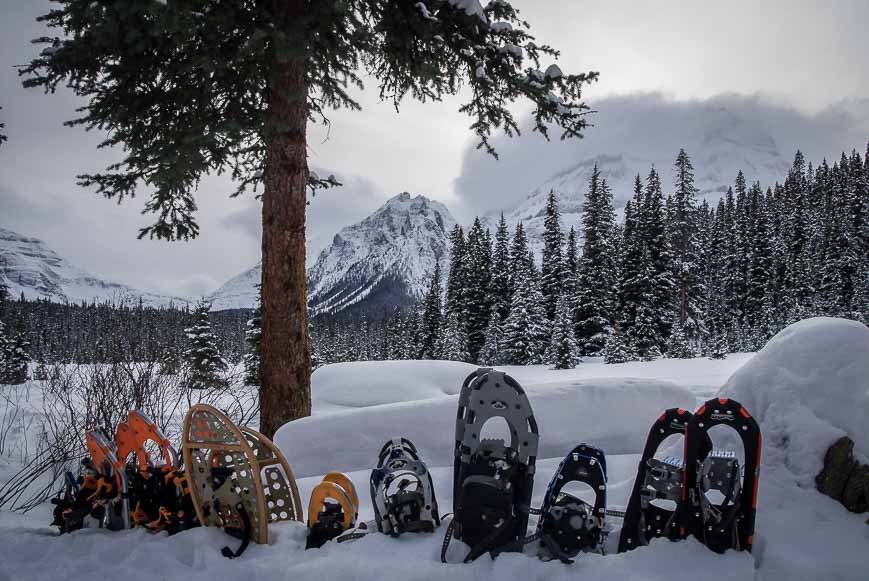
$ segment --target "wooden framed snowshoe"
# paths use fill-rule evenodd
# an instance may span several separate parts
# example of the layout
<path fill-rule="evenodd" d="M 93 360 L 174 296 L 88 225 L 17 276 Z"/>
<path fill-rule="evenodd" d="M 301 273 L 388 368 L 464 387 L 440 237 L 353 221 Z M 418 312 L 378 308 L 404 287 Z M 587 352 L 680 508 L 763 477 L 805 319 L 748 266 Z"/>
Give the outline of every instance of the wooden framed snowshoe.
<path fill-rule="evenodd" d="M 603 451 L 587 444 L 579 444 L 563 459 L 549 484 L 540 513 L 537 530 L 541 546 L 540 557 L 547 560 L 558 559 L 568 564 L 581 551 L 600 551 L 606 532 L 605 526 L 606 508 L 606 461 Z M 571 483 L 583 483 L 593 492 L 594 499 L 591 503 L 574 494 L 563 491 Z"/>
<path fill-rule="evenodd" d="M 708 401 L 698 409 L 687 424 L 685 434 L 685 464 L 680 517 L 684 533 L 694 536 L 714 552 L 722 553 L 729 549 L 751 551 L 753 545 L 762 444 L 762 434 L 756 421 L 741 404 L 732 399 L 716 398 Z M 734 450 L 713 450 L 710 430 L 718 426 L 728 426 L 741 441 L 745 465 L 741 466 Z"/>
<path fill-rule="evenodd" d="M 518 382 L 503 372 L 481 368 L 465 381 L 460 392 L 456 426 L 454 485 L 454 516 L 446 533 L 441 554 L 442 561 L 446 562 L 446 552 L 453 535 L 472 547 L 463 562 L 470 562 L 483 554 L 522 550 L 527 528 L 538 444 L 538 429 L 528 398 Z M 493 418 L 502 418 L 509 427 L 509 441 L 481 438 L 484 425 Z"/>
<path fill-rule="evenodd" d="M 293 475 L 283 455 L 268 438 L 249 428 L 240 429 L 225 415 L 214 407 L 203 404 L 196 404 L 190 408 L 184 420 L 182 452 L 189 482 L 191 499 L 200 524 L 225 528 L 229 534 L 243 539 L 242 549 L 234 553 L 226 547 L 223 552 L 228 557 L 238 556 L 249 540 L 262 544 L 268 544 L 268 523 L 288 520 L 301 520 L 301 504 Z"/>
<path fill-rule="evenodd" d="M 683 537 L 678 516 L 678 506 L 682 499 L 684 473 L 682 457 L 673 457 L 660 460 L 654 457 L 664 441 L 671 436 L 684 434 L 688 423 L 692 417 L 692 413 L 680 408 L 672 408 L 665 411 L 652 425 L 640 461 L 619 538 L 618 552 L 622 553 L 647 544 L 654 538 L 662 537 L 677 540 Z M 708 451 L 709 441 L 701 439 L 697 442 Z"/>
<path fill-rule="evenodd" d="M 306 549 L 321 547 L 327 542 L 350 530 L 355 526 L 358 516 L 359 500 L 355 487 L 350 479 L 341 472 L 330 472 L 324 476 L 323 480 L 312 491 L 308 507 L 308 532 Z"/>
<path fill-rule="evenodd" d="M 377 467 L 370 474 L 370 491 L 375 514 L 375 520 L 378 531 L 393 536 L 398 536 L 405 532 L 433 532 L 440 523 L 437 503 L 431 476 L 412 442 L 404 438 L 395 438 L 385 443 L 379 454 Z"/>

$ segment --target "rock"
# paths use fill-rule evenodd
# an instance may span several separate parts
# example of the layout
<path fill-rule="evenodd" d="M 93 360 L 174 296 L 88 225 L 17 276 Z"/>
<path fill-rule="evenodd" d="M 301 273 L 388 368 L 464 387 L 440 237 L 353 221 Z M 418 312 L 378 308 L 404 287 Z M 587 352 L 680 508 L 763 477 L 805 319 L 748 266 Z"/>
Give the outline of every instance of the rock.
<path fill-rule="evenodd" d="M 854 444 L 850 438 L 842 437 L 829 448 L 825 456 L 823 469 L 816 478 L 817 489 L 822 493 L 838 501 L 842 501 L 846 485 L 856 465 L 853 454 Z"/>
<path fill-rule="evenodd" d="M 842 504 L 850 511 L 858 513 L 866 512 L 869 508 L 869 466 L 858 464 L 852 473 L 845 487 L 842 499 Z"/>

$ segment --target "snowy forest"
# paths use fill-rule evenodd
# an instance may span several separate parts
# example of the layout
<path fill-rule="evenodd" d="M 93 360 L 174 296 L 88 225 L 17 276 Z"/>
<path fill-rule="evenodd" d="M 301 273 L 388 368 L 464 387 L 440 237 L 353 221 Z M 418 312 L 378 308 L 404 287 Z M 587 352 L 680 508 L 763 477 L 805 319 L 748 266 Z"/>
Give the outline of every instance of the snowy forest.
<path fill-rule="evenodd" d="M 383 321 L 321 321 L 314 329 L 314 348 L 320 362 L 389 359 L 447 359 L 488 365 L 549 363 L 558 368 L 572 368 L 585 356 L 604 356 L 607 363 L 660 358 L 723 357 L 726 352 L 755 351 L 786 325 L 807 317 L 825 315 L 866 321 L 869 316 L 869 151 L 864 158 L 854 150 L 831 165 L 825 160 L 814 166 L 798 150 L 787 177 L 772 186 L 747 183 L 742 171 L 718 203 L 698 202 L 691 159 L 683 149 L 674 160 L 674 192 L 664 195 L 659 171 L 652 167 L 644 180 L 637 174 L 632 199 L 625 205 L 623 222 L 617 222 L 611 189 L 595 169 L 588 186 L 583 209 L 582 233 L 561 230 L 557 193 L 550 193 L 541 263 L 531 254 L 521 222 L 511 230 L 502 217 L 494 236 L 476 220 L 467 233 L 458 225 L 451 234 L 450 272 L 435 271 L 427 294 L 419 307 L 403 313 L 399 308 Z"/>
<path fill-rule="evenodd" d="M 311 325 L 313 367 L 333 362 L 399 359 L 444 359 L 489 365 L 549 363 L 558 369 L 572 368 L 585 357 L 603 356 L 607 364 L 659 358 L 724 357 L 724 353 L 759 350 L 780 329 L 803 318 L 820 315 L 869 320 L 869 158 L 852 151 L 831 165 L 825 160 L 814 166 L 797 151 L 789 174 L 772 186 L 748 183 L 741 172 L 718 203 L 699 202 L 690 155 L 680 150 L 673 166 L 674 192 L 664 194 L 660 172 L 652 167 L 644 179 L 637 175 L 632 199 L 625 205 L 623 221 L 617 220 L 611 189 L 596 169 L 590 178 L 583 208 L 582 232 L 562 230 L 556 193 L 549 194 L 541 261 L 534 258 L 521 222 L 512 227 L 502 219 L 493 235 L 477 218 L 467 232 L 459 225 L 452 231 L 449 270 L 434 272 L 427 293 L 417 306 L 369 318 L 317 317 Z M 0 369 L 11 384 L 26 379 L 26 361 L 91 363 L 140 360 L 160 362 L 170 369 L 186 361 L 196 368 L 204 357 L 211 362 L 245 363 L 249 383 L 256 383 L 259 313 L 242 310 L 211 312 L 186 309 L 104 304 L 63 305 L 42 301 L 13 300 L 0 288 Z"/>

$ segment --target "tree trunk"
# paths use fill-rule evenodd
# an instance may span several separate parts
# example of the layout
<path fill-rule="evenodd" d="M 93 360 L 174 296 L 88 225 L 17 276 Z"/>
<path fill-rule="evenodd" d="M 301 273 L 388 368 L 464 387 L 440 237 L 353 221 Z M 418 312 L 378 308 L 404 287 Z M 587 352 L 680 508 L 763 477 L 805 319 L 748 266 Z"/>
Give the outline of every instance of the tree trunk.
<path fill-rule="evenodd" d="M 308 174 L 306 155 L 307 95 L 304 51 L 300 50 L 278 60 L 270 89 L 268 116 L 269 137 L 267 142 L 263 202 L 262 265 L 262 331 L 260 381 L 260 431 L 269 438 L 285 422 L 311 415 L 310 379 L 311 370 L 308 323 L 305 263 L 306 250 L 305 227 L 306 193 Z M 276 25 L 283 25 L 288 31 L 298 22 L 304 8 L 304 1 L 277 0 L 273 3 Z"/>

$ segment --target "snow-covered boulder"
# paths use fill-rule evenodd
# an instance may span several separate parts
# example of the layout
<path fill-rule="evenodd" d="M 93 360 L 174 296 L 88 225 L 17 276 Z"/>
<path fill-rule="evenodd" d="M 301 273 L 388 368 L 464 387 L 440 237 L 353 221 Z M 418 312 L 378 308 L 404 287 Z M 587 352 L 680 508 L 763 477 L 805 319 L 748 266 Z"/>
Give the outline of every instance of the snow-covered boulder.
<path fill-rule="evenodd" d="M 783 462 L 808 486 L 820 471 L 826 450 L 841 436 L 848 435 L 855 443 L 856 453 L 869 457 L 869 328 L 859 322 L 834 318 L 819 317 L 804 320 L 787 327 L 770 340 L 764 348 L 742 367 L 736 371 L 722 388 L 719 394 L 739 400 L 761 423 L 767 445 L 765 463 Z"/>
<path fill-rule="evenodd" d="M 319 370 L 313 379 L 314 415 L 283 425 L 275 436 L 275 442 L 287 457 L 297 477 L 320 475 L 330 470 L 353 471 L 371 468 L 383 443 L 393 437 L 407 437 L 414 443 L 429 466 L 450 466 L 452 462 L 458 393 L 466 373 L 456 363 L 426 362 L 384 362 L 356 363 Z M 608 454 L 640 454 L 651 424 L 667 407 L 694 408 L 695 397 L 688 390 L 666 381 L 628 378 L 600 378 L 524 385 L 539 424 L 540 442 L 538 458 L 560 458 L 578 443 L 585 442 L 604 448 Z M 483 437 L 505 437 L 506 427 L 494 420 L 484 427 Z"/>
<path fill-rule="evenodd" d="M 397 360 L 393 361 L 371 361 L 330 364 L 316 370 L 312 377 L 313 414 L 317 414 L 380 405 L 429 399 L 458 394 L 465 378 L 478 368 L 467 363 L 448 361 L 415 361 Z"/>

